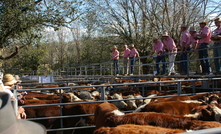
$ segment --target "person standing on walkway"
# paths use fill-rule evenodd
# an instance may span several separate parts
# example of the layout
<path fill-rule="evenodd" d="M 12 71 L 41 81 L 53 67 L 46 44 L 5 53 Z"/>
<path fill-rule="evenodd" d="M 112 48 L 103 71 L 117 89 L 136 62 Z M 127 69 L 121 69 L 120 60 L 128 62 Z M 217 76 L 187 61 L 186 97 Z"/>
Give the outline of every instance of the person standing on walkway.
<path fill-rule="evenodd" d="M 130 50 L 127 45 L 124 45 L 124 52 L 123 56 L 124 60 L 123 58 L 124 71 L 124 75 L 128 75 L 129 71 L 129 62 Z"/>
<path fill-rule="evenodd" d="M 154 42 L 153 50 L 151 55 L 152 57 L 154 53 L 157 53 L 156 61 L 156 65 L 157 73 L 155 75 L 165 74 L 166 73 L 166 69 L 165 56 L 164 44 L 158 39 L 157 38 L 153 38 L 153 44 Z M 162 62 L 163 65 L 162 68 L 163 69 L 161 74 L 160 70 L 160 67 L 159 62 Z"/>
<path fill-rule="evenodd" d="M 198 49 L 199 57 L 201 63 L 202 69 L 202 75 L 208 75 L 210 72 L 210 63 L 208 59 L 204 59 L 204 58 L 208 58 L 208 52 L 209 44 L 212 32 L 211 31 L 210 27 L 206 26 L 208 22 L 204 21 L 203 21 L 199 23 L 201 30 L 199 34 L 197 35 L 197 39 L 199 39 L 199 45 Z"/>
<path fill-rule="evenodd" d="M 131 44 L 130 47 L 130 51 L 131 49 L 129 58 L 130 60 L 130 75 L 133 75 L 134 69 L 135 60 L 136 56 L 139 57 L 140 57 L 138 52 L 134 46 L 134 44 Z"/>
<path fill-rule="evenodd" d="M 168 53 L 169 65 L 168 69 L 168 73 L 165 75 L 171 76 L 169 75 L 174 75 L 176 73 L 174 68 L 174 64 L 175 58 L 177 54 L 177 48 L 175 43 L 173 39 L 169 36 L 167 32 L 165 32 L 164 34 L 163 32 L 162 38 L 163 36 L 163 41 L 162 41 L 164 45 L 165 49 Z"/>
<path fill-rule="evenodd" d="M 197 75 L 201 74 L 202 70 L 199 59 L 198 54 L 198 48 L 199 44 L 198 46 L 199 41 L 200 40 L 196 39 L 196 37 L 198 33 L 197 33 L 195 28 L 194 27 L 190 27 L 189 32 L 191 36 L 190 37 L 190 43 L 192 46 L 192 57 L 193 59 L 197 59 L 195 62 L 195 68 L 196 66 L 195 74 L 193 75 Z"/>
<path fill-rule="evenodd" d="M 213 48 L 213 55 L 215 59 L 214 60 L 214 61 L 216 72 L 213 74 L 218 75 L 216 74 L 221 74 L 220 70 L 221 64 L 221 58 L 215 58 L 217 57 L 221 57 L 221 18 L 216 18 L 214 21 L 215 24 L 217 28 L 215 29 L 211 38 L 214 43 Z"/>
<path fill-rule="evenodd" d="M 111 56 L 113 60 L 114 63 L 115 75 L 119 75 L 119 51 L 117 50 L 117 46 L 114 46 L 113 49 Z"/>
<path fill-rule="evenodd" d="M 187 25 L 183 24 L 181 26 L 181 30 L 182 34 L 180 42 L 180 43 L 181 48 L 180 55 L 181 53 L 180 58 L 181 63 L 180 61 L 182 71 L 181 74 L 181 75 L 185 75 L 189 73 L 188 64 L 188 60 L 187 62 L 188 57 L 188 53 L 190 49 L 190 34 L 187 30 L 188 26 L 187 28 Z"/>

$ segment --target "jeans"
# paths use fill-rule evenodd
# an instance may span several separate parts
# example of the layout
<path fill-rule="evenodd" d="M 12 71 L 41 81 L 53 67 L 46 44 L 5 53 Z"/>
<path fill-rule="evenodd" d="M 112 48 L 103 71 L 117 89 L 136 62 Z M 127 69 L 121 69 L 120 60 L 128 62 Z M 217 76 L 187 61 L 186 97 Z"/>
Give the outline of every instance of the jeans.
<path fill-rule="evenodd" d="M 130 60 L 130 74 L 133 74 L 134 70 L 135 58 L 136 57 L 131 57 L 129 58 Z"/>
<path fill-rule="evenodd" d="M 182 53 L 180 56 L 180 59 L 181 63 L 180 61 L 181 68 L 184 73 L 188 73 L 188 60 L 187 62 L 188 55 L 188 51 L 191 49 L 188 48 L 186 53 Z"/>
<path fill-rule="evenodd" d="M 124 66 L 124 74 L 128 74 L 129 68 L 129 58 L 124 58 L 123 62 Z"/>
<path fill-rule="evenodd" d="M 119 74 L 119 70 L 118 59 L 114 59 L 114 62 L 115 74 Z"/>
<path fill-rule="evenodd" d="M 176 73 L 174 67 L 174 63 L 177 53 L 177 51 L 173 51 L 170 55 L 170 52 L 168 56 L 169 62 L 168 73 Z"/>
<path fill-rule="evenodd" d="M 165 74 L 166 72 L 166 66 L 165 59 L 165 55 L 164 54 L 160 56 L 157 56 L 156 59 L 156 65 L 157 73 L 160 74 L 160 64 L 159 66 L 160 61 L 164 63 L 161 64 L 163 64 L 162 68 L 163 66 L 163 72 L 161 73 Z"/>
<path fill-rule="evenodd" d="M 213 54 L 214 57 L 220 57 L 221 55 L 221 42 L 216 42 L 218 43 L 214 43 Z M 220 58 L 215 58 L 214 60 L 215 68 L 217 73 L 220 72 L 221 60 Z"/>
<path fill-rule="evenodd" d="M 208 59 L 202 59 L 204 58 L 208 58 L 208 52 L 209 44 L 207 43 L 202 43 L 200 44 L 198 50 L 199 48 L 198 55 L 199 53 L 199 58 L 201 63 L 202 69 L 202 73 L 210 73 L 210 63 Z M 204 50 L 199 50 L 202 49 Z"/>

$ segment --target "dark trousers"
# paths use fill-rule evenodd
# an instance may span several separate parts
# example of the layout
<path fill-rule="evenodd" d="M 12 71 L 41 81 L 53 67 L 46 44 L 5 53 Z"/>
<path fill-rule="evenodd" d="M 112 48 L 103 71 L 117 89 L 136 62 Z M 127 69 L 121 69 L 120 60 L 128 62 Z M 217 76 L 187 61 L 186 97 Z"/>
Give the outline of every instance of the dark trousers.
<path fill-rule="evenodd" d="M 136 57 L 129 57 L 130 61 L 130 74 L 133 74 L 134 70 L 135 58 Z"/>
<path fill-rule="evenodd" d="M 219 73 L 220 72 L 221 62 L 221 58 L 215 58 L 217 57 L 221 57 L 221 42 L 214 43 L 214 44 L 213 48 L 214 46 L 213 51 L 213 55 L 215 59 L 214 60 L 215 67 L 216 71 L 216 73 Z"/>
<path fill-rule="evenodd" d="M 208 50 L 209 46 L 208 45 L 210 44 L 206 43 L 201 43 L 198 49 L 200 50 L 198 52 L 200 61 L 202 68 L 202 73 L 210 73 L 210 63 L 208 59 L 202 59 L 204 58 L 208 58 Z"/>
<path fill-rule="evenodd" d="M 114 59 L 114 62 L 115 74 L 119 74 L 119 70 L 118 59 Z"/>
<path fill-rule="evenodd" d="M 182 53 L 180 56 L 180 59 L 181 63 L 180 61 L 181 68 L 184 73 L 188 73 L 188 60 L 187 62 L 188 56 L 188 50 L 189 52 L 190 48 L 188 48 L 186 53 Z"/>
<path fill-rule="evenodd" d="M 165 59 L 165 55 L 160 55 L 162 56 L 157 56 L 156 59 L 156 65 L 157 73 L 160 74 L 161 72 L 160 71 L 160 67 L 159 63 L 162 62 L 163 62 L 162 65 L 163 63 L 162 68 L 163 68 L 162 73 L 165 74 L 166 72 L 166 66 Z"/>

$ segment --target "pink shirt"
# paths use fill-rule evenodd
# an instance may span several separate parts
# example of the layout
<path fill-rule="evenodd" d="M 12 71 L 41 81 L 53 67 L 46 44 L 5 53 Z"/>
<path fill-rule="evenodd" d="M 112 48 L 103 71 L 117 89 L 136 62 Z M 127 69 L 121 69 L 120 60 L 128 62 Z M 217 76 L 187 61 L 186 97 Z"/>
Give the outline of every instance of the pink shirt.
<path fill-rule="evenodd" d="M 194 44 L 199 42 L 200 41 L 194 38 L 195 37 L 196 37 L 198 33 L 194 33 L 194 34 L 190 36 L 190 44 Z"/>
<path fill-rule="evenodd" d="M 113 58 L 111 59 L 119 59 L 119 51 L 117 50 L 113 50 L 115 51 L 112 51 L 111 57 Z"/>
<path fill-rule="evenodd" d="M 181 47 L 184 43 L 184 46 L 182 47 L 189 47 L 190 43 L 190 36 L 191 36 L 189 32 L 186 30 L 182 32 L 181 41 L 180 40 L 180 45 Z"/>
<path fill-rule="evenodd" d="M 168 49 L 170 51 L 177 51 L 177 48 L 174 41 L 171 37 L 168 37 L 163 40 L 164 48 Z"/>
<path fill-rule="evenodd" d="M 160 41 L 158 40 L 155 44 L 154 42 L 153 52 L 157 52 L 157 53 L 165 51 L 164 50 L 164 44 Z"/>
<path fill-rule="evenodd" d="M 132 48 L 130 52 L 130 57 L 137 57 L 135 56 L 139 53 L 138 52 L 135 48 Z"/>
<path fill-rule="evenodd" d="M 221 34 L 221 26 L 219 27 L 217 27 L 214 31 L 214 35 L 216 35 Z M 219 41 L 213 41 L 216 42 L 221 42 Z"/>
<path fill-rule="evenodd" d="M 124 56 L 122 57 L 126 58 L 129 58 L 130 52 L 131 50 L 128 48 L 127 47 L 124 51 Z"/>
<path fill-rule="evenodd" d="M 204 34 L 207 36 L 205 38 L 199 39 L 199 43 L 209 43 L 211 39 L 210 40 L 211 36 L 211 32 L 212 33 L 210 28 L 207 26 L 205 26 L 205 27 L 201 29 L 201 33 L 199 34 Z"/>

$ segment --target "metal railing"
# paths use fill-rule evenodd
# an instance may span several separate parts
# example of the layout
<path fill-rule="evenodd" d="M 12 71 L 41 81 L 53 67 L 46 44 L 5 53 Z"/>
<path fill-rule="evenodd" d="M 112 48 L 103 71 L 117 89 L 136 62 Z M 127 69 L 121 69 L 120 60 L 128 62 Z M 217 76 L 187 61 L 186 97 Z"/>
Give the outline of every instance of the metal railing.
<path fill-rule="evenodd" d="M 63 115 L 62 110 L 62 106 L 66 105 L 77 104 L 94 103 L 107 101 L 110 102 L 117 101 L 134 100 L 158 98 L 162 98 L 175 96 L 192 95 L 206 93 L 202 91 L 206 88 L 201 87 L 197 87 L 195 86 L 195 82 L 203 81 L 207 82 L 212 81 L 212 87 L 207 87 L 212 91 L 210 92 L 214 92 L 216 91 L 220 92 L 221 90 L 218 86 L 217 80 L 221 80 L 221 78 L 205 78 L 203 79 L 195 79 L 181 80 L 177 80 L 152 82 L 140 82 L 115 84 L 101 85 L 81 86 L 62 87 L 54 88 L 44 88 L 34 89 L 30 89 L 16 90 L 19 91 L 37 91 L 52 90 L 59 89 L 60 91 L 60 103 L 53 104 L 33 105 L 29 105 L 23 106 L 24 108 L 29 107 L 36 107 L 55 106 L 60 106 L 60 112 L 61 110 L 60 116 L 54 117 L 49 117 L 31 118 L 26 120 L 31 120 L 50 119 L 60 119 L 61 121 L 60 128 L 52 129 L 47 129 L 47 131 L 61 131 L 79 129 L 89 128 L 93 128 L 96 126 L 86 126 L 76 127 L 64 128 L 62 123 L 64 118 L 77 117 L 89 116 L 93 116 L 93 114 L 79 115 L 74 115 L 66 116 L 68 115 Z M 133 86 L 134 88 L 139 87 L 143 96 L 144 96 L 145 88 L 145 87 L 152 86 L 154 85 L 152 84 L 156 84 L 156 86 L 167 86 L 167 83 L 176 83 L 171 86 L 177 87 L 176 88 L 177 95 L 158 96 L 156 97 L 147 97 L 131 99 L 113 100 L 105 100 L 105 90 L 108 89 L 104 87 L 115 87 L 114 90 L 117 90 L 123 86 L 126 85 L 130 87 Z M 99 87 L 101 94 L 101 100 L 97 101 L 82 102 L 78 102 L 62 103 L 61 100 L 61 89 L 66 90 L 68 90 L 72 89 L 72 91 L 76 91 L 73 89 L 80 88 L 91 88 L 93 87 L 98 89 Z M 188 94 L 182 94 L 182 91 L 185 87 L 182 86 L 182 82 L 192 82 L 192 85 L 189 86 L 191 87 L 193 92 Z M 201 90 L 201 92 L 196 93 L 197 90 Z M 133 112 L 131 111 L 124 111 L 125 113 L 128 112 Z M 43 83 L 39 83 L 37 84 L 41 84 Z M 26 85 L 28 84 L 27 82 Z M 29 83 L 32 84 L 34 83 Z"/>

